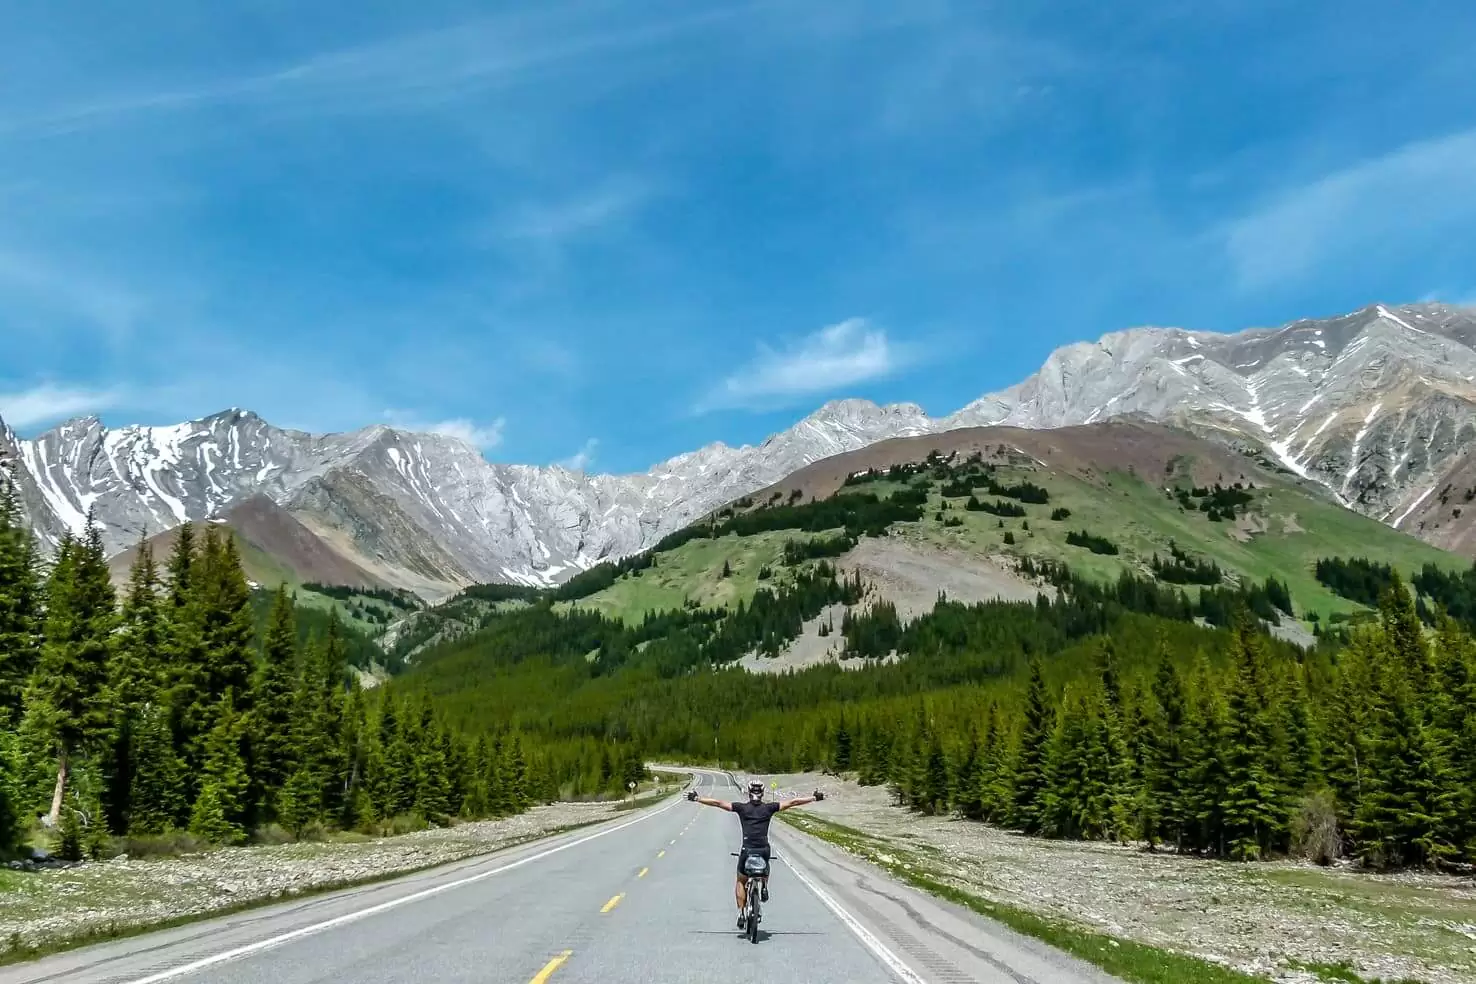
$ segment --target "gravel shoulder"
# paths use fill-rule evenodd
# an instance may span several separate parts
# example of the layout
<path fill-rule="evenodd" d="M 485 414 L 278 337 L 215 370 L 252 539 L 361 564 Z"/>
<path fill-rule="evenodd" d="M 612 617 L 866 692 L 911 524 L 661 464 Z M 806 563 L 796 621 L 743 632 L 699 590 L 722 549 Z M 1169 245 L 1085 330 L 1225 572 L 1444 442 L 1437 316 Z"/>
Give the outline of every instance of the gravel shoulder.
<path fill-rule="evenodd" d="M 814 774 L 776 778 L 789 795 L 820 787 L 833 795 L 805 811 L 865 834 L 931 878 L 992 902 L 1075 923 L 1093 931 L 1188 955 L 1288 983 L 1343 979 L 1300 970 L 1297 965 L 1348 966 L 1367 980 L 1462 984 L 1476 983 L 1476 879 L 1412 872 L 1387 875 L 1289 862 L 1238 864 L 1154 854 L 1133 846 L 1040 840 L 1007 833 L 981 824 L 938 817 L 922 817 L 892 806 L 885 790 Z"/>
<path fill-rule="evenodd" d="M 0 870 L 0 961 L 63 947 L 75 941 L 119 935 L 301 895 L 371 881 L 483 855 L 580 826 L 627 815 L 628 805 L 566 803 L 536 808 L 519 816 L 360 842 L 301 843 L 219 850 L 180 857 L 140 860 L 119 859 L 63 869 L 27 873 Z"/>

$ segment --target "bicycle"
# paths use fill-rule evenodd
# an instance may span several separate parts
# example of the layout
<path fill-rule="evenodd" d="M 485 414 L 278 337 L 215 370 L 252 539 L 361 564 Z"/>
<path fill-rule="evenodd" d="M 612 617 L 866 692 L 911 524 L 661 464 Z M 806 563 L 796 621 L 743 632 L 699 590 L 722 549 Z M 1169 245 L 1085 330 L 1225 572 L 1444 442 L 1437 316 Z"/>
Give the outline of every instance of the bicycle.
<path fill-rule="evenodd" d="M 749 878 L 749 885 L 746 896 L 744 933 L 752 944 L 758 944 L 758 927 L 762 917 L 761 906 L 761 888 L 759 880 L 769 877 L 770 863 L 768 859 L 756 854 L 749 854 L 745 860 L 744 872 Z M 740 857 L 739 852 L 731 852 L 731 856 Z"/>

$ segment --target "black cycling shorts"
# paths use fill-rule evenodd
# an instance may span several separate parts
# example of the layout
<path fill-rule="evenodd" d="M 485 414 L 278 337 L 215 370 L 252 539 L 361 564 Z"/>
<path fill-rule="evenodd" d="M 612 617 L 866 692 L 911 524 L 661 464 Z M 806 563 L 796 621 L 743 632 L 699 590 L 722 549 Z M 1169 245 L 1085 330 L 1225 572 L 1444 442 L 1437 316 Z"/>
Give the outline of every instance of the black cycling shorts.
<path fill-rule="evenodd" d="M 737 860 L 737 874 L 741 877 L 765 877 L 769 874 L 767 869 L 771 868 L 771 850 L 766 848 L 762 850 L 746 848 L 740 848 L 739 856 Z M 766 865 L 766 871 L 764 875 L 755 876 L 749 875 L 745 868 L 745 862 L 750 855 L 763 857 L 770 865 Z"/>

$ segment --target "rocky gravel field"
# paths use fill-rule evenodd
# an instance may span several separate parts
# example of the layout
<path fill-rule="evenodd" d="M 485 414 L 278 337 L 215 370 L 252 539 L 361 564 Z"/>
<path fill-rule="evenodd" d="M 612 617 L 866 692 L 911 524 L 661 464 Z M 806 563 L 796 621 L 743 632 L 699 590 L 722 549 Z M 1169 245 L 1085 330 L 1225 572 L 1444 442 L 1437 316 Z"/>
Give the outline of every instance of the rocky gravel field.
<path fill-rule="evenodd" d="M 916 864 L 932 877 L 990 901 L 1072 921 L 1102 933 L 1192 955 L 1286 982 L 1349 978 L 1318 977 L 1295 965 L 1346 965 L 1367 980 L 1416 981 L 1437 984 L 1476 983 L 1476 878 L 1421 873 L 1373 874 L 1348 867 L 1325 868 L 1294 862 L 1237 864 L 1150 853 L 1138 846 L 1037 840 L 962 820 L 923 817 L 892 806 L 886 790 L 818 775 L 776 777 L 789 796 L 824 788 L 830 798 L 804 811 L 878 839 L 878 850 L 895 852 L 888 858 Z"/>
<path fill-rule="evenodd" d="M 236 907 L 355 883 L 469 858 L 580 825 L 620 816 L 614 804 L 555 804 L 507 819 L 473 823 L 362 842 L 313 842 L 228 849 L 177 857 L 140 860 L 119 859 L 54 870 L 23 872 L 0 870 L 0 956 L 54 947 L 76 939 L 123 932 Z"/>

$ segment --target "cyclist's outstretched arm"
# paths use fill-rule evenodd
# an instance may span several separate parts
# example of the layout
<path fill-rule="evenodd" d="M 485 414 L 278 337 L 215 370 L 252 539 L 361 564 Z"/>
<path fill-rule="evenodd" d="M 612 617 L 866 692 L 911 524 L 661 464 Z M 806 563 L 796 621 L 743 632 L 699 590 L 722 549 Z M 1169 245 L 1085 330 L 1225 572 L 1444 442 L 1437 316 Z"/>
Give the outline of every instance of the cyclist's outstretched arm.
<path fill-rule="evenodd" d="M 824 799 L 824 794 L 818 791 L 811 796 L 807 797 L 801 797 L 782 801 L 780 804 L 780 810 L 787 810 L 792 808 L 805 806 Z"/>
<path fill-rule="evenodd" d="M 731 812 L 731 803 L 721 800 L 711 798 L 696 796 L 698 797 L 689 797 L 690 800 L 699 804 L 719 808 Z"/>

